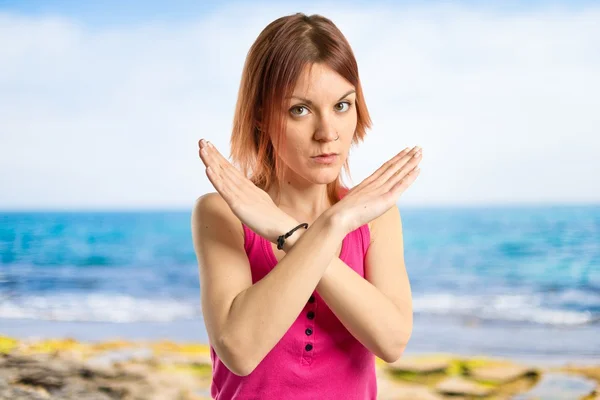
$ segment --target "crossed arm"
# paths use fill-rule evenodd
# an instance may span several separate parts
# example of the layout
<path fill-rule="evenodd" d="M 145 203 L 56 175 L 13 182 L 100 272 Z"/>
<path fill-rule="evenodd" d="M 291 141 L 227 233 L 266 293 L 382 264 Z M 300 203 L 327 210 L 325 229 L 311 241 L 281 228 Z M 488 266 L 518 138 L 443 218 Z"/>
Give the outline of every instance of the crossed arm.
<path fill-rule="evenodd" d="M 372 222 L 371 243 L 365 258 L 365 278 L 361 277 L 338 257 L 334 257 L 315 289 L 350 333 L 375 355 L 390 364 L 400 358 L 411 336 L 413 323 L 411 290 L 404 262 L 401 218 L 398 208 L 395 206 Z M 286 242 L 285 250 L 289 251 L 305 230 L 299 228 Z"/>
<path fill-rule="evenodd" d="M 242 290 L 231 301 L 227 310 L 222 310 L 221 315 L 212 315 L 213 333 L 220 336 L 216 343 L 220 344 L 220 350 L 233 368 L 239 367 L 240 373 L 245 373 L 255 368 L 254 358 L 260 359 L 283 333 L 283 327 L 288 326 L 295 317 L 294 313 L 282 311 L 283 306 L 299 310 L 303 300 L 293 294 L 306 293 L 313 285 L 331 309 L 352 335 L 373 353 L 387 362 L 392 362 L 399 358 L 406 347 L 412 331 L 412 308 L 410 287 L 404 264 L 401 221 L 397 207 L 391 207 L 388 211 L 374 220 L 372 224 L 371 243 L 365 258 L 365 275 L 364 280 L 337 257 L 332 257 L 331 247 L 340 239 L 329 235 L 337 233 L 338 229 L 332 229 L 331 220 L 327 218 L 312 226 L 310 232 L 299 230 L 286 242 L 285 251 L 289 251 L 301 235 L 307 234 L 306 238 L 298 243 L 298 257 L 293 250 L 289 255 L 290 259 L 275 269 L 259 282 Z M 214 147 L 204 145 L 201 140 L 200 156 L 207 167 L 207 175 L 225 202 L 231 209 L 233 198 L 262 201 L 263 210 L 273 208 L 264 198 L 264 194 L 239 173 Z M 263 318 L 268 311 L 281 315 L 277 324 L 273 325 L 260 349 L 250 346 L 238 332 L 262 330 L 261 322 L 256 324 L 251 317 Z M 202 234 L 198 228 L 196 237 L 208 237 L 207 241 L 195 240 L 201 264 L 210 264 L 203 250 L 204 244 L 211 243 L 219 244 L 223 234 L 215 224 L 202 223 L 209 234 Z M 300 253 L 309 251 L 313 249 L 315 263 L 300 269 L 292 267 L 303 264 Z M 213 287 L 209 297 L 229 302 L 225 288 Z M 282 230 L 287 229 L 296 221 L 284 213 Z M 243 207 L 236 207 L 236 211 L 249 219 L 253 214 Z M 257 225 L 258 231 L 269 233 L 270 225 L 262 226 Z M 265 299 L 282 298 L 281 302 L 265 304 Z M 201 268 L 201 274 L 208 275 L 215 272 L 208 268 Z M 237 280 L 245 285 L 249 277 Z M 324 244 L 319 250 L 314 248 L 319 242 Z M 205 276 L 200 282 L 209 281 L 210 277 Z M 201 293 L 208 293 L 208 289 L 202 288 Z M 300 287 L 293 287 L 298 280 Z"/>

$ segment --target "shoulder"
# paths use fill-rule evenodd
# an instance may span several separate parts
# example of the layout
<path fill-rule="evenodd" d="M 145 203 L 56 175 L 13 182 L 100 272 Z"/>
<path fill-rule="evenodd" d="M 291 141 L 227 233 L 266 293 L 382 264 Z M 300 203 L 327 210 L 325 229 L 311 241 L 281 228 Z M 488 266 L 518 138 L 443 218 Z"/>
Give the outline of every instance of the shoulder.
<path fill-rule="evenodd" d="M 199 217 L 221 217 L 229 220 L 233 214 L 232 212 L 228 212 L 229 207 L 226 202 L 218 192 L 211 192 L 203 195 L 196 199 L 193 208 L 193 215 Z"/>
<path fill-rule="evenodd" d="M 400 211 L 396 204 L 394 205 L 380 216 L 369 222 L 369 229 L 371 238 L 371 242 L 375 241 L 378 237 L 385 236 L 389 236 L 393 234 L 401 235 L 402 227 Z"/>
<path fill-rule="evenodd" d="M 194 212 L 204 212 L 211 211 L 213 212 L 218 211 L 224 211 L 225 207 L 229 207 L 226 202 L 218 192 L 209 192 L 197 198 L 194 204 Z"/>
<path fill-rule="evenodd" d="M 239 241 L 243 244 L 244 233 L 242 225 L 240 221 L 232 211 L 227 203 L 218 192 L 211 192 L 198 197 L 194 204 L 192 212 L 192 225 L 193 233 L 197 235 L 201 233 L 214 237 L 233 239 L 235 241 Z"/>

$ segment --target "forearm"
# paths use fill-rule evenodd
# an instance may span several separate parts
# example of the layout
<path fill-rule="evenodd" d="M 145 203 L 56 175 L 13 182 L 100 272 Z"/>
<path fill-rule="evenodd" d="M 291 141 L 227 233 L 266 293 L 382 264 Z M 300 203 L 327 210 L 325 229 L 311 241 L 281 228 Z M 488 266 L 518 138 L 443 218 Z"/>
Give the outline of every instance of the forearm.
<path fill-rule="evenodd" d="M 410 293 L 407 294 L 405 303 L 398 306 L 375 286 L 359 275 L 340 259 L 334 256 L 317 285 L 316 290 L 333 312 L 353 336 L 378 357 L 386 361 L 391 362 L 400 357 L 410 338 L 412 332 L 413 322 L 412 302 Z M 303 234 L 302 233 L 289 242 L 288 252 L 293 247 Z"/>
<path fill-rule="evenodd" d="M 376 287 L 358 274 L 339 258 L 334 258 L 326 270 L 316 289 L 319 294 L 333 312 L 353 336 L 378 357 L 388 362 L 392 362 L 400 357 L 410 338 L 413 324 L 412 303 L 410 293 L 406 297 L 406 302 L 399 307 L 389 298 Z"/>
<path fill-rule="evenodd" d="M 336 257 L 335 251 L 344 234 L 328 215 L 322 215 L 308 230 L 300 229 L 287 239 L 285 248 L 289 253 L 265 277 L 239 294 L 234 300 L 228 315 L 225 329 L 226 335 L 222 339 L 222 343 L 242 360 L 239 364 L 247 366 L 246 370 L 252 370 L 278 342 L 293 323 L 305 305 L 332 259 Z M 287 240 L 302 231 L 301 240 L 294 241 L 294 248 L 289 247 Z M 291 230 L 294 226 L 285 226 L 284 230 Z M 311 254 L 310 260 L 305 256 Z"/>

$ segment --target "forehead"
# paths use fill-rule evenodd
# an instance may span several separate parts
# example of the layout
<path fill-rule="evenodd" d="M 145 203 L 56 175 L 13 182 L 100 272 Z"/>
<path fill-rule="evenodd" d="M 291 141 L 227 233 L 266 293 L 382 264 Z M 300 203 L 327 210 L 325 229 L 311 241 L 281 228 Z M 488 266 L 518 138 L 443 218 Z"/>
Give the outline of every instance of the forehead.
<path fill-rule="evenodd" d="M 299 96 L 305 98 L 329 98 L 338 99 L 343 93 L 356 88 L 352 84 L 328 66 L 322 63 L 313 63 L 305 66 L 296 83 L 293 93 L 294 96 Z"/>

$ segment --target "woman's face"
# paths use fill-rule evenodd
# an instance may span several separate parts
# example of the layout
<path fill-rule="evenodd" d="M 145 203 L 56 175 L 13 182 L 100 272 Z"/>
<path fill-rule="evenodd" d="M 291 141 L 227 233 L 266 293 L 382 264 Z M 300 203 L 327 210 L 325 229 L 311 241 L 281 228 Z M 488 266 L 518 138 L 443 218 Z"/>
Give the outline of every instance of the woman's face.
<path fill-rule="evenodd" d="M 315 63 L 307 66 L 301 75 L 293 92 L 293 97 L 284 100 L 284 111 L 287 115 L 285 126 L 286 130 L 285 147 L 277 150 L 279 155 L 296 178 L 302 178 L 316 184 L 326 184 L 336 180 L 346 160 L 357 125 L 357 119 L 355 87 L 334 71 L 324 64 Z M 313 158 L 324 153 L 337 153 L 332 162 Z"/>

